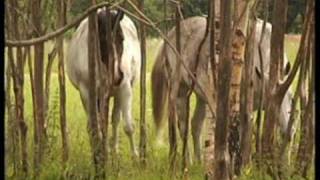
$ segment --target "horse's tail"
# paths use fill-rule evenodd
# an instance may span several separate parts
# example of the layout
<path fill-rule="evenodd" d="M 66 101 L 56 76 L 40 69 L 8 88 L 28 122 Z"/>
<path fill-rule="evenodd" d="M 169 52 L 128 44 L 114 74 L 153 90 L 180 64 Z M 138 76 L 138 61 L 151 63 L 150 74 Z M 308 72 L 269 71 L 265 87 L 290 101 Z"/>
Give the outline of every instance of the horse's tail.
<path fill-rule="evenodd" d="M 161 136 L 161 130 L 163 125 L 164 113 L 167 98 L 168 94 L 168 79 L 167 79 L 165 67 L 166 55 L 164 55 L 164 49 L 163 45 L 159 52 L 158 53 L 152 72 L 151 76 L 152 82 L 152 101 L 153 113 L 154 121 L 156 128 L 156 132 L 158 137 Z"/>

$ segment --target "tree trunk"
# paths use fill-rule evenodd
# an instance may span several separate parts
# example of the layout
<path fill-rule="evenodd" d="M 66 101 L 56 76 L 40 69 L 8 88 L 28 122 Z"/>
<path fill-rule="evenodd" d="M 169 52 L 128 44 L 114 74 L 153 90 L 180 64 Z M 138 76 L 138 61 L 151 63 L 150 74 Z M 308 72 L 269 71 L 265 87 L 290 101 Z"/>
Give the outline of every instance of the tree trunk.
<path fill-rule="evenodd" d="M 146 158 L 147 154 L 146 153 L 147 137 L 145 116 L 146 112 L 146 46 L 145 31 L 145 27 L 143 23 L 140 23 L 139 34 L 140 34 L 141 50 L 141 60 L 140 81 L 140 146 L 140 158 L 143 165 L 144 167 L 146 164 Z M 139 3 L 139 7 L 140 11 L 144 13 L 144 0 L 140 0 Z"/>
<path fill-rule="evenodd" d="M 214 160 L 214 174 L 213 178 L 221 180 L 233 179 L 230 176 L 230 163 L 229 158 L 227 141 L 228 131 L 229 117 L 229 109 L 230 107 L 229 96 L 231 81 L 232 65 L 231 58 L 232 26 L 231 28 L 232 18 L 232 1 L 226 0 L 220 3 L 221 20 L 220 18 L 221 26 L 220 44 L 221 49 L 221 53 L 219 57 L 218 75 L 217 82 L 217 97 L 219 97 L 217 100 L 217 118 L 215 131 Z"/>
<path fill-rule="evenodd" d="M 305 178 L 307 177 L 308 170 L 309 170 L 313 155 L 314 147 L 314 141 L 313 143 L 314 137 L 314 65 L 315 58 L 314 51 L 314 20 L 313 18 L 314 16 L 312 12 L 311 22 L 309 25 L 309 29 L 308 48 L 304 50 L 307 51 L 306 61 L 307 59 L 311 62 L 307 68 L 311 72 L 309 76 L 309 80 L 308 95 L 302 91 L 307 91 L 306 85 L 304 82 L 301 90 L 300 88 L 301 112 L 301 127 L 300 140 L 297 157 L 296 162 L 296 172 L 301 176 Z M 311 4 L 310 0 L 308 4 Z M 308 6 L 312 8 L 312 6 Z M 309 18 L 311 17 L 306 17 Z"/>
<path fill-rule="evenodd" d="M 67 130 L 66 115 L 66 95 L 65 80 L 64 59 L 64 51 L 63 36 L 61 36 L 57 38 L 57 49 L 59 61 L 58 66 L 59 74 L 58 72 L 59 78 L 60 100 L 60 127 L 62 139 L 62 162 L 63 170 L 66 166 L 66 164 L 68 160 L 69 154 L 69 147 Z M 66 2 L 62 0 L 58 1 L 57 2 L 57 12 L 58 14 L 57 27 L 61 27 L 65 25 L 66 24 L 65 20 L 66 14 Z"/>
<path fill-rule="evenodd" d="M 52 67 L 54 60 L 55 57 L 57 53 L 57 45 L 56 43 L 53 49 L 48 55 L 48 60 L 46 68 L 45 77 L 45 81 L 44 94 L 45 92 L 44 101 L 44 115 L 45 119 L 44 126 L 45 130 L 43 131 L 47 132 L 47 126 L 49 123 L 49 117 L 48 115 L 49 111 L 50 93 L 50 87 L 51 79 Z"/>
<path fill-rule="evenodd" d="M 265 78 L 266 77 L 262 76 L 261 81 L 261 89 L 259 99 L 258 110 L 256 118 L 256 125 L 257 123 L 256 132 L 256 150 L 257 160 L 256 160 L 258 168 L 260 167 L 261 159 L 261 131 L 262 125 L 261 127 L 262 111 L 262 107 L 264 102 L 265 88 Z M 265 75 L 264 65 L 263 65 L 265 60 L 263 59 L 262 50 L 262 40 L 264 39 L 266 30 L 266 25 L 269 15 L 269 0 L 264 0 L 264 19 L 262 28 L 261 33 L 262 31 L 258 44 L 258 48 L 260 67 L 259 67 L 261 70 L 261 74 Z"/>
<path fill-rule="evenodd" d="M 217 6 L 218 1 L 208 1 L 208 13 L 207 22 L 208 30 L 210 41 L 209 47 L 210 49 L 209 53 L 210 57 L 210 63 L 211 67 L 213 84 L 214 88 L 216 88 L 217 80 L 217 73 L 216 71 L 218 62 L 215 57 L 216 53 L 216 47 L 218 36 L 215 36 L 218 34 L 216 28 L 216 17 L 217 7 L 220 8 L 220 6 Z M 205 175 L 207 179 L 212 179 L 213 171 L 214 138 L 214 134 L 215 130 L 214 129 L 216 118 L 216 108 L 213 108 L 214 112 L 213 113 L 209 119 L 207 131 L 208 131 L 208 138 L 205 143 L 205 166 L 206 170 Z M 216 93 L 212 93 L 213 99 L 216 99 Z M 211 106 L 215 107 L 216 104 L 212 104 Z M 216 90 L 213 91 L 216 92 Z"/>
<path fill-rule="evenodd" d="M 240 169 L 248 164 L 250 160 L 251 150 L 252 131 L 253 113 L 253 98 L 254 94 L 253 87 L 253 72 L 254 74 L 253 67 L 253 60 L 254 56 L 253 56 L 255 40 L 254 42 L 256 29 L 256 22 L 252 16 L 251 16 L 249 20 L 247 42 L 246 41 L 245 57 L 244 74 L 242 74 L 241 90 L 240 103 L 240 130 L 241 136 L 240 134 L 241 139 L 240 146 Z"/>
<path fill-rule="evenodd" d="M 170 150 L 169 154 L 170 160 L 170 168 L 173 173 L 177 172 L 176 171 L 176 166 L 177 146 L 178 146 L 177 142 L 176 127 L 177 123 L 176 116 L 176 100 L 178 93 L 180 82 L 181 77 L 180 73 L 181 63 L 182 59 L 178 60 L 180 58 L 178 55 L 176 56 L 177 60 L 176 67 L 169 72 L 171 72 L 171 76 L 169 88 L 169 111 L 168 109 L 169 115 L 169 134 Z M 179 12 L 180 0 L 177 5 L 175 14 L 176 22 L 175 20 L 176 34 L 176 48 L 179 54 L 181 53 L 180 32 L 180 16 L 178 10 Z"/>
<path fill-rule="evenodd" d="M 241 159 L 240 154 L 240 134 L 239 130 L 240 122 L 240 88 L 242 72 L 242 67 L 244 62 L 245 46 L 245 38 L 244 34 L 246 34 L 247 23 L 248 19 L 248 2 L 243 0 L 235 0 L 235 18 L 233 26 L 233 29 L 236 29 L 233 36 L 232 41 L 232 70 L 231 79 L 230 98 L 231 122 L 229 127 L 230 129 L 230 133 L 228 138 L 229 144 L 230 157 L 231 167 L 231 175 L 232 177 L 234 172 L 236 175 L 240 175 L 240 163 Z"/>
<path fill-rule="evenodd" d="M 13 80 L 13 88 L 14 92 L 16 87 L 16 67 L 14 61 L 13 49 L 10 47 L 8 47 L 7 52 L 8 63 L 6 71 L 7 75 L 6 84 L 6 103 L 8 110 L 7 112 L 8 116 L 7 115 L 8 130 L 9 138 L 10 142 L 7 141 L 11 148 L 10 150 L 10 154 L 12 158 L 13 168 L 13 176 L 16 176 L 19 171 L 21 166 L 20 165 L 21 159 L 19 151 L 20 151 L 19 140 L 19 132 L 18 127 L 16 121 L 16 113 L 14 112 L 17 107 L 17 105 L 12 104 L 9 104 L 11 100 L 10 101 L 11 87 L 11 77 Z M 6 34 L 8 38 L 12 38 L 13 31 L 14 27 L 15 29 L 13 19 L 14 14 L 12 13 L 5 13 L 6 19 Z M 13 11 L 9 11 L 9 5 L 12 6 L 12 3 L 15 3 L 15 1 L 11 1 L 13 2 L 6 4 L 6 12 L 11 12 Z M 16 97 L 16 92 L 13 93 Z"/>
<path fill-rule="evenodd" d="M 101 138 L 99 135 L 98 119 L 97 114 L 97 99 L 96 78 L 96 67 L 98 56 L 99 51 L 98 40 L 98 34 L 97 19 L 96 12 L 94 12 L 89 15 L 89 19 L 88 24 L 89 22 L 88 43 L 88 56 L 89 78 L 89 95 L 90 99 L 89 104 L 89 112 L 88 129 L 91 148 L 93 156 L 93 160 L 95 168 L 95 177 L 100 178 L 104 178 L 105 175 L 104 170 L 104 166 L 103 146 Z M 92 5 L 96 4 L 95 0 L 92 0 Z"/>
<path fill-rule="evenodd" d="M 36 116 L 34 124 L 35 128 L 35 132 L 34 134 L 35 140 L 34 163 L 34 175 L 36 178 L 40 174 L 41 168 L 42 157 L 44 152 L 44 134 L 45 136 L 44 127 L 44 118 L 45 120 L 44 113 L 44 86 L 43 82 L 44 58 L 44 43 L 39 43 L 34 46 L 34 83 L 36 111 Z M 42 35 L 41 19 L 42 21 L 41 6 L 41 0 L 32 0 L 32 21 L 35 27 L 34 34 L 35 38 Z"/>
<path fill-rule="evenodd" d="M 264 125 L 263 129 L 262 144 L 262 151 L 263 159 L 268 169 L 268 173 L 276 178 L 275 175 L 274 168 L 276 168 L 275 160 L 276 160 L 274 155 L 276 148 L 277 137 L 276 124 L 279 119 L 280 109 L 283 96 L 279 98 L 279 94 L 277 93 L 279 78 L 280 80 L 280 60 L 283 55 L 283 50 L 282 52 L 284 43 L 285 21 L 285 9 L 287 5 L 287 0 L 284 1 L 275 1 L 273 10 L 272 29 L 271 41 L 270 64 L 269 81 L 267 86 L 268 90 L 267 93 Z"/>
<path fill-rule="evenodd" d="M 12 69 L 13 74 L 14 90 L 16 106 L 15 111 L 16 109 L 15 125 L 14 127 L 18 129 L 17 135 L 19 134 L 20 139 L 18 140 L 20 144 L 20 148 L 17 149 L 20 150 L 21 156 L 20 154 L 21 160 L 21 165 L 17 166 L 22 168 L 22 176 L 23 176 L 27 175 L 28 171 L 27 149 L 27 144 L 26 140 L 27 136 L 27 126 L 25 122 L 24 115 L 24 95 L 23 91 L 24 85 L 24 61 L 23 56 L 22 49 L 23 48 L 20 47 L 16 48 L 16 67 L 14 64 L 14 60 L 12 56 L 11 63 L 11 68 L 14 68 L 15 70 Z M 15 8 L 16 8 L 12 13 L 12 17 L 11 21 L 12 21 L 11 27 L 14 33 L 12 36 L 19 40 L 21 38 L 22 32 L 20 32 L 19 20 L 19 16 L 17 12 L 19 8 L 18 2 L 15 0 L 11 2 L 11 6 Z"/>

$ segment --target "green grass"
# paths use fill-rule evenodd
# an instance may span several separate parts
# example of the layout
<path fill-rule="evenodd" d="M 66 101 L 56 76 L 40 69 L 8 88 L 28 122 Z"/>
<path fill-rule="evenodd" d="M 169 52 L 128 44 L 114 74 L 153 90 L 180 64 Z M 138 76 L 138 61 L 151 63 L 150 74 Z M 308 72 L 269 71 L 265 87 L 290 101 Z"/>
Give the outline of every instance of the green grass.
<path fill-rule="evenodd" d="M 109 175 L 109 179 L 133 180 L 146 180 L 153 179 L 157 180 L 170 179 L 168 175 L 169 162 L 168 159 L 168 145 L 157 147 L 154 143 L 155 138 L 151 103 L 150 74 L 155 57 L 159 44 L 159 39 L 147 39 L 147 72 L 146 117 L 148 134 L 147 153 L 148 153 L 147 166 L 145 169 L 140 168 L 131 158 L 128 139 L 123 130 L 123 121 L 120 121 L 119 132 L 119 153 L 118 157 L 110 157 L 107 170 Z M 67 167 L 67 171 L 77 179 L 87 179 L 94 173 L 93 165 L 91 161 L 91 152 L 89 144 L 89 140 L 87 130 L 87 118 L 81 103 L 79 94 L 66 77 L 66 82 L 67 104 L 66 108 L 70 148 L 70 158 Z M 62 150 L 59 119 L 59 89 L 57 71 L 57 59 L 55 59 L 51 81 L 51 88 L 49 109 L 48 134 L 48 145 L 43 166 L 43 171 L 41 174 L 41 179 L 58 179 L 62 171 L 61 162 L 61 154 Z M 32 170 L 33 144 L 33 115 L 30 82 L 28 69 L 26 69 L 24 90 L 25 100 L 25 116 L 28 127 L 28 151 L 30 167 Z M 135 142 L 137 146 L 139 142 L 139 127 L 140 105 L 139 99 L 140 95 L 139 81 L 135 86 L 134 90 L 133 109 L 133 115 L 135 123 Z M 189 170 L 190 179 L 203 179 L 203 167 L 199 165 L 192 165 Z M 290 61 L 293 62 L 297 49 L 297 42 L 293 43 L 286 39 L 286 48 Z M 6 177 L 12 180 L 12 166 L 8 165 L 6 171 Z M 244 175 L 241 179 L 255 179 L 253 171 L 248 171 L 249 173 Z M 48 43 L 50 45 L 45 47 L 47 54 L 52 48 L 52 44 Z M 192 97 L 191 110 L 193 109 L 195 103 Z M 167 133 L 165 133 L 165 142 L 167 142 Z M 191 144 L 190 140 L 189 145 L 192 153 Z M 111 131 L 111 126 L 109 126 L 109 134 Z"/>

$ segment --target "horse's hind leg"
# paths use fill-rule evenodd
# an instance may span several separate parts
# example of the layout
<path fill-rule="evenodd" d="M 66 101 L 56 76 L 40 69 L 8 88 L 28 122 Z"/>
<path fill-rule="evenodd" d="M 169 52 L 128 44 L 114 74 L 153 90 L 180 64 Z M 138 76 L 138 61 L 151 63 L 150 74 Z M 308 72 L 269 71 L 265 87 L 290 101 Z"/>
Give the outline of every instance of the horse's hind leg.
<path fill-rule="evenodd" d="M 177 96 L 176 107 L 178 118 L 178 124 L 180 136 L 183 141 L 185 134 L 185 133 L 187 129 L 186 124 L 186 123 L 188 120 L 188 114 L 187 110 L 189 105 L 188 103 L 188 99 L 186 89 L 181 89 L 180 87 L 178 98 Z M 186 156 L 188 161 L 191 162 L 188 146 L 187 147 L 186 152 Z"/>
<path fill-rule="evenodd" d="M 194 115 L 191 122 L 192 130 L 193 141 L 195 157 L 198 162 L 201 162 L 201 144 L 200 137 L 202 128 L 206 113 L 206 103 L 201 98 L 197 96 L 197 98 L 195 110 Z"/>
<path fill-rule="evenodd" d="M 138 157 L 138 153 L 135 147 L 133 135 L 134 131 L 134 127 L 132 115 L 132 96 L 133 96 L 132 92 L 132 88 L 130 82 L 126 82 L 121 88 L 120 93 L 120 99 L 122 115 L 125 122 L 124 130 L 129 139 L 132 153 L 134 157 Z"/>
<path fill-rule="evenodd" d="M 113 152 L 117 153 L 118 151 L 118 127 L 120 120 L 121 109 L 120 108 L 120 99 L 118 94 L 117 93 L 114 97 L 114 103 L 112 113 L 112 131 L 111 144 L 111 148 Z"/>

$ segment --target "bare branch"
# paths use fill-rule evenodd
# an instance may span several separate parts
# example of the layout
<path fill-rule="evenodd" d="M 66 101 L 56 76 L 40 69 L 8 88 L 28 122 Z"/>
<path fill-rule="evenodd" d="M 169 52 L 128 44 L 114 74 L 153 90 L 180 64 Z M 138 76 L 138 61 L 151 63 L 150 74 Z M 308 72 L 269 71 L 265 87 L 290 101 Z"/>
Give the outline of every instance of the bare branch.
<path fill-rule="evenodd" d="M 90 13 L 100 8 L 106 6 L 110 6 L 108 7 L 113 8 L 117 6 L 125 0 L 122 0 L 114 4 L 110 5 L 112 3 L 106 2 L 105 2 L 92 6 L 85 11 L 82 15 L 76 18 L 75 19 L 75 20 L 68 24 L 64 26 L 53 32 L 52 32 L 40 37 L 28 40 L 15 41 L 11 40 L 6 40 L 5 42 L 5 46 L 28 46 L 44 42 L 51 39 L 56 38 L 56 37 L 61 35 L 67 31 L 68 30 L 75 26 L 88 16 Z"/>
<path fill-rule="evenodd" d="M 281 82 L 278 91 L 279 89 L 279 95 L 282 97 L 285 93 L 291 84 L 294 79 L 302 60 L 303 60 L 303 56 L 302 53 L 304 52 L 308 42 L 307 43 L 308 36 L 310 36 L 314 31 L 314 30 L 310 25 L 313 20 L 314 16 L 312 16 L 314 9 L 314 3 L 315 2 L 311 1 L 312 5 L 311 3 L 310 7 L 307 12 L 308 12 L 305 20 L 304 25 L 305 32 L 303 33 L 297 56 L 294 64 L 292 70 L 286 79 L 282 84 Z"/>

